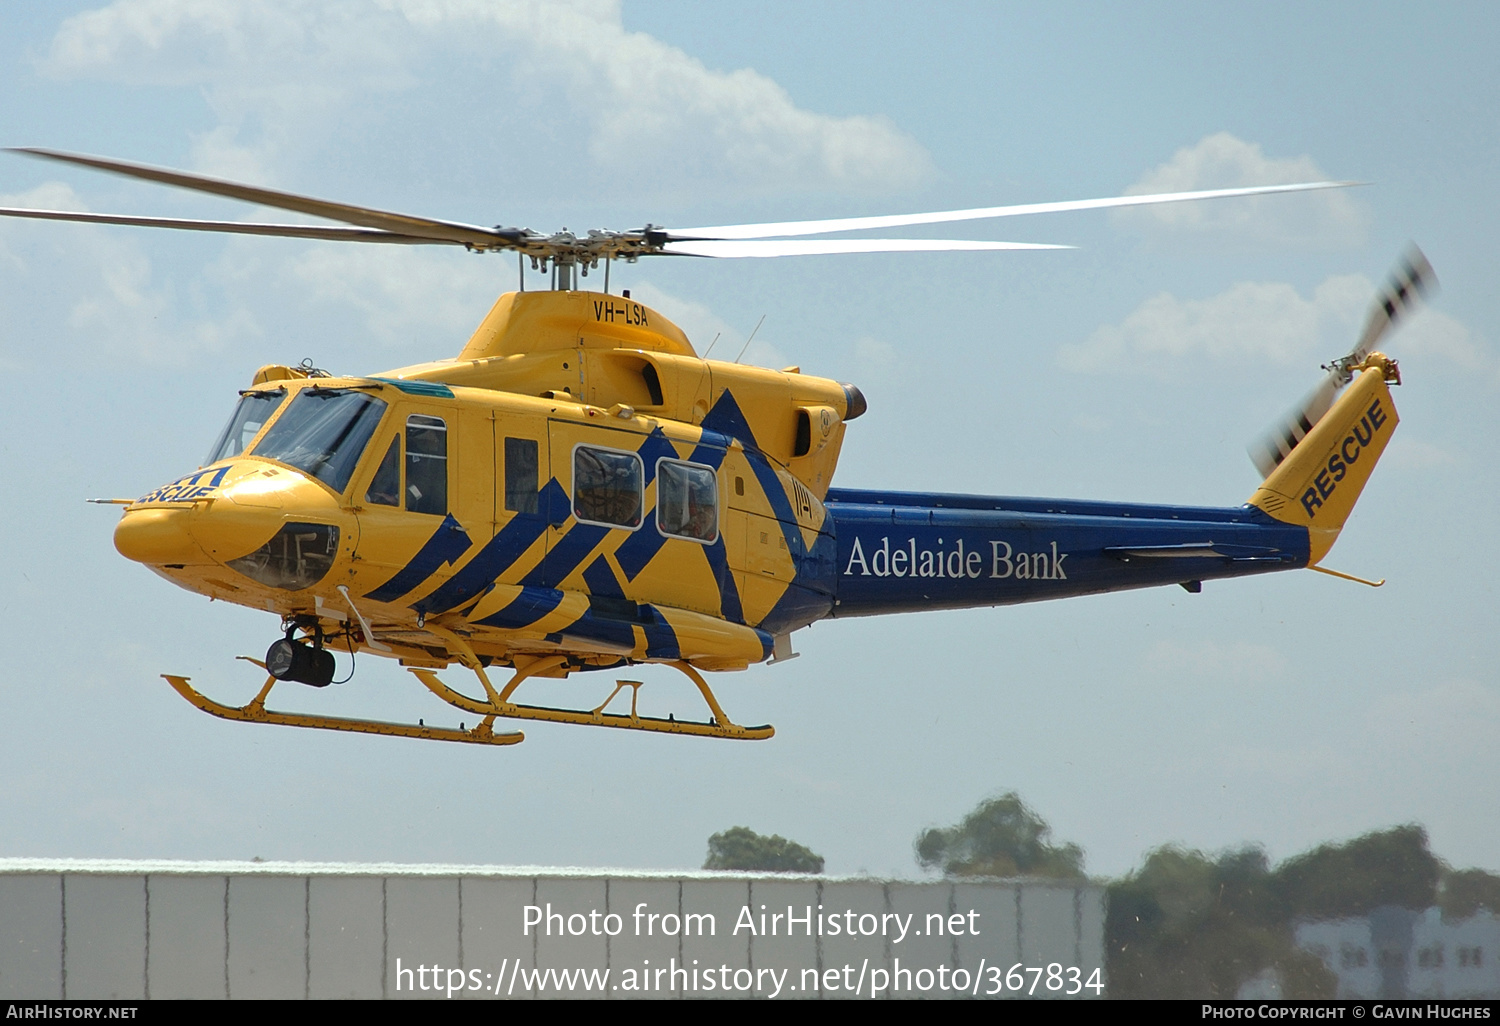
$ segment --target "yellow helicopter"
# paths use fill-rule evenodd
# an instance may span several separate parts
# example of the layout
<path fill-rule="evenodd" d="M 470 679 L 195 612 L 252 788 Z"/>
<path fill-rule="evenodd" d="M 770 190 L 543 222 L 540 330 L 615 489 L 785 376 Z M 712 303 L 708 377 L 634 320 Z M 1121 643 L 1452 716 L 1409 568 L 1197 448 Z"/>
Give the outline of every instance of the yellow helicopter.
<path fill-rule="evenodd" d="M 385 212 L 100 157 L 29 148 L 16 152 L 334 220 L 340 225 L 268 224 L 0 208 L 3 216 L 383 244 L 448 244 L 483 253 L 509 250 L 552 278 L 552 290 L 502 294 L 457 356 L 366 376 L 333 376 L 309 364 L 261 367 L 199 469 L 136 499 L 93 500 L 125 505 L 114 539 L 120 553 L 192 592 L 280 615 L 283 633 L 257 663 L 268 675 L 257 697 L 239 708 L 212 701 L 177 674 L 164 679 L 198 709 L 232 720 L 496 745 L 519 743 L 522 733 L 495 730 L 496 719 L 527 719 L 747 740 L 771 738 L 772 726 L 740 726 L 726 715 L 702 674 L 792 658 L 791 633 L 822 618 L 1016 603 L 1175 583 L 1195 593 L 1206 580 L 1306 567 L 1346 576 L 1320 567 L 1398 421 L 1387 385 L 1400 382 L 1396 364 L 1373 346 L 1434 280 L 1419 252 L 1404 258 L 1352 353 L 1330 364 L 1321 386 L 1251 453 L 1266 478 L 1244 506 L 1204 508 L 832 488 L 847 424 L 867 410 L 854 384 L 700 357 L 684 333 L 661 314 L 608 287 L 611 263 L 650 256 L 767 257 L 848 253 L 1060 249 L 1044 244 L 942 239 L 805 238 L 847 231 L 1333 188 L 1353 183 L 1320 182 L 831 220 L 552 235 Z M 394 657 L 437 697 L 476 719 L 457 729 L 272 711 L 265 702 L 281 680 L 323 688 L 335 679 L 334 650 Z M 596 708 L 572 709 L 516 702 L 522 682 L 642 663 L 671 665 L 693 681 L 710 711 L 704 721 L 638 714 L 639 681 L 621 680 Z M 478 698 L 454 689 L 436 675 L 456 661 L 477 676 Z M 604 263 L 603 292 L 584 291 L 576 280 Z M 631 689 L 630 712 L 606 711 L 625 688 Z M 488 670 L 512 670 L 498 688 Z"/>

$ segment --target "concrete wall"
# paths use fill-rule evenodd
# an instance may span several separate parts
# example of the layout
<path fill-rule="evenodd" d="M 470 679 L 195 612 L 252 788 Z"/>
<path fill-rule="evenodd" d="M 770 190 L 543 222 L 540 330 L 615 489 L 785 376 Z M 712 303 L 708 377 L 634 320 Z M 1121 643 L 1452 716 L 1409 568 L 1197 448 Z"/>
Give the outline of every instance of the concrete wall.
<path fill-rule="evenodd" d="M 440 866 L 0 860 L 0 998 L 393 998 L 489 999 L 773 996 L 781 998 L 960 997 L 1096 997 L 1103 978 L 1103 889 L 1034 881 L 914 882 L 700 873 L 673 874 Z"/>

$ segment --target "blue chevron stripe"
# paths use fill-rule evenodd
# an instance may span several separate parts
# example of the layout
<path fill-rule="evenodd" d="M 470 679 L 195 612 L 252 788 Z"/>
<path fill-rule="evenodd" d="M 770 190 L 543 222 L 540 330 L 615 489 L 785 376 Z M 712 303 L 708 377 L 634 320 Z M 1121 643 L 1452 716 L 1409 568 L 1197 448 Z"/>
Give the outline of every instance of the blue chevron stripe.
<path fill-rule="evenodd" d="M 605 555 L 599 555 L 583 573 L 584 581 L 590 595 L 611 598 L 624 599 L 625 595 Z"/>
<path fill-rule="evenodd" d="M 610 528 L 586 524 L 576 524 L 549 548 L 544 561 L 528 572 L 520 583 L 526 586 L 541 586 L 559 583 L 572 573 L 609 533 Z"/>
<path fill-rule="evenodd" d="M 732 571 L 727 562 L 727 553 L 722 535 L 712 546 L 703 547 L 703 553 L 709 564 L 718 586 L 721 602 L 721 615 L 726 619 L 736 623 L 744 623 L 744 616 L 741 601 Z"/>
<path fill-rule="evenodd" d="M 377 602 L 391 602 L 413 590 L 437 571 L 440 566 L 455 563 L 474 543 L 450 512 L 428 540 L 408 563 L 384 584 L 362 596 Z"/>
<path fill-rule="evenodd" d="M 677 659 L 681 657 L 680 646 L 673 629 L 658 610 L 652 606 L 642 606 L 642 611 L 650 611 L 651 622 L 642 625 L 646 637 L 648 658 L 657 659 Z"/>
<path fill-rule="evenodd" d="M 427 614 L 446 612 L 485 592 L 548 528 L 545 518 L 526 515 L 517 515 L 447 581 L 411 607 Z M 540 508 L 549 508 L 546 504 L 562 494 L 561 486 L 553 478 L 543 489 Z"/>
<path fill-rule="evenodd" d="M 745 448 L 758 451 L 759 447 L 746 418 L 729 389 L 726 388 L 699 426 L 706 432 L 713 432 L 739 440 Z"/>
<path fill-rule="evenodd" d="M 701 424 L 704 429 L 738 438 L 745 447 L 747 458 L 782 530 L 794 559 L 803 555 L 803 547 L 795 513 L 774 469 L 761 452 L 746 417 L 727 387 Z"/>
<path fill-rule="evenodd" d="M 779 634 L 797 630 L 825 617 L 833 609 L 833 596 L 826 594 L 820 594 L 792 583 L 787 587 L 770 612 L 761 620 L 759 627 L 765 631 Z"/>
<path fill-rule="evenodd" d="M 658 426 L 647 436 L 637 451 L 642 461 L 644 469 L 644 485 L 648 486 L 654 479 L 657 460 L 661 458 L 678 459 L 677 451 Z"/>
<path fill-rule="evenodd" d="M 507 629 L 520 629 L 530 626 L 555 610 L 564 597 L 560 590 L 541 588 L 523 588 L 518 596 L 503 608 L 478 622 L 483 625 Z"/>

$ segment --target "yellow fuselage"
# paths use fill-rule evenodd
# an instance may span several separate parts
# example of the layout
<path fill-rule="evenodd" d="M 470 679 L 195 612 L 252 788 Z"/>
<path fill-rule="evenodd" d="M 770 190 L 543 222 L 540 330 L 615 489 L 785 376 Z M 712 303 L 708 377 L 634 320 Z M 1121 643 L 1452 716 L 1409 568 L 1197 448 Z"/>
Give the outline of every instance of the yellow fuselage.
<path fill-rule="evenodd" d="M 115 532 L 118 550 L 191 591 L 277 614 L 416 665 L 447 665 L 466 644 L 483 661 L 513 662 L 536 653 L 568 653 L 576 667 L 679 658 L 703 669 L 737 669 L 770 656 L 776 634 L 826 613 L 832 596 L 787 594 L 826 523 L 823 503 L 857 391 L 827 379 L 699 359 L 681 331 L 654 311 L 621 297 L 573 292 L 503 295 L 459 357 L 364 378 L 313 377 L 286 367 L 263 367 L 242 405 L 268 411 L 233 423 L 221 459 L 130 504 Z M 772 632 L 759 628 L 779 605 Z"/>

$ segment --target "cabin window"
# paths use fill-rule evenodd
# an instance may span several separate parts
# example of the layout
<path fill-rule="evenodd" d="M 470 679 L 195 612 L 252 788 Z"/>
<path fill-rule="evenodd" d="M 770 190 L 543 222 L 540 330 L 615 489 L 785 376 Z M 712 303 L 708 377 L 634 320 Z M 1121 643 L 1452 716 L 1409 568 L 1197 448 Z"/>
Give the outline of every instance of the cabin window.
<path fill-rule="evenodd" d="M 216 441 L 203 465 L 207 466 L 220 460 L 237 456 L 244 452 L 255 435 L 280 406 L 287 394 L 284 388 L 244 392 L 230 420 Z"/>
<path fill-rule="evenodd" d="M 663 534 L 711 544 L 718 539 L 717 474 L 711 467 L 664 459 L 657 463 L 657 494 L 656 513 L 658 530 Z"/>
<path fill-rule="evenodd" d="M 406 469 L 405 502 L 407 511 L 439 515 L 448 513 L 447 495 L 448 483 L 447 425 L 441 418 L 425 415 L 413 414 L 406 419 Z"/>
<path fill-rule="evenodd" d="M 643 473 L 642 464 L 637 454 L 578 445 L 573 452 L 573 511 L 577 520 L 614 527 L 637 528 L 642 521 L 643 493 Z"/>
<path fill-rule="evenodd" d="M 505 437 L 504 442 L 505 510 L 532 515 L 538 514 L 539 478 L 539 443 L 534 439 Z"/>
<path fill-rule="evenodd" d="M 365 498 L 367 503 L 391 506 L 399 506 L 401 502 L 401 486 L 400 475 L 401 471 L 400 436 L 396 435 L 392 440 L 367 490 Z"/>
<path fill-rule="evenodd" d="M 301 389 L 253 451 L 254 455 L 276 460 L 309 474 L 342 494 L 386 407 L 385 402 L 367 394 L 345 389 L 315 387 Z"/>

